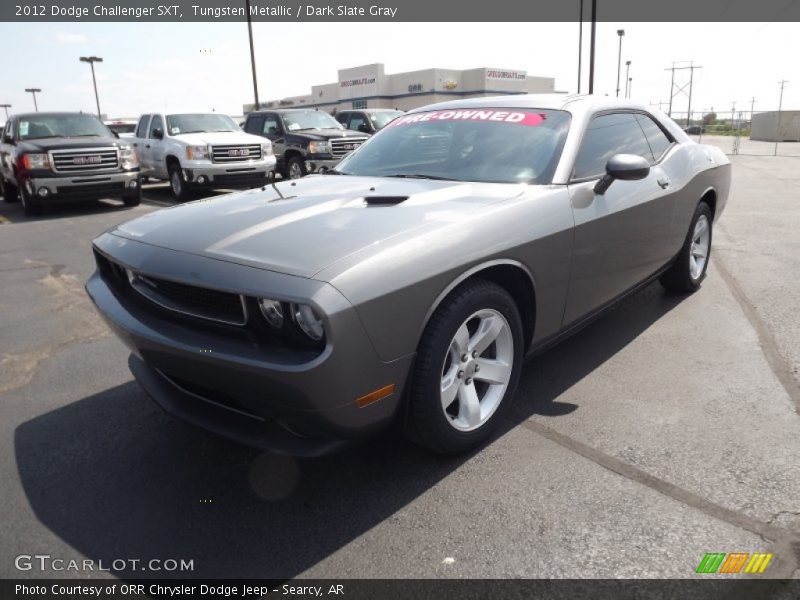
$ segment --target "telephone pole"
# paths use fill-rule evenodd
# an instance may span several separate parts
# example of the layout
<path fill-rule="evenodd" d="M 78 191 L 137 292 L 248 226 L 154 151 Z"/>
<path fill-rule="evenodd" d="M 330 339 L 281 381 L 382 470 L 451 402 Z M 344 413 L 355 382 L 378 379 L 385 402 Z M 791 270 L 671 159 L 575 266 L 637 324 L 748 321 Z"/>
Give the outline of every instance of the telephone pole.
<path fill-rule="evenodd" d="M 255 57 L 250 10 L 250 0 L 245 0 L 247 14 L 246 14 L 248 30 L 252 73 L 255 106 L 255 110 L 259 110 L 259 98 L 257 82 Z"/>
<path fill-rule="evenodd" d="M 590 62 L 589 85 L 589 94 L 593 94 L 594 90 L 594 77 L 595 55 L 596 22 L 597 18 L 597 0 L 592 0 L 591 25 L 590 52 Z"/>
<path fill-rule="evenodd" d="M 785 84 L 789 82 L 786 80 L 782 80 L 779 82 L 780 88 L 780 93 L 779 100 L 778 113 L 776 121 L 776 132 L 774 150 L 773 156 L 777 156 L 778 142 L 780 136 L 780 131 L 782 112 L 782 100 Z"/>
<path fill-rule="evenodd" d="M 703 67 L 694 65 L 690 62 L 689 66 L 676 67 L 674 61 L 672 66 L 664 70 L 671 71 L 670 97 L 668 114 L 671 118 L 673 99 L 680 94 L 688 95 L 689 103 L 687 114 L 687 127 L 691 111 L 691 104 L 693 85 L 693 74 L 695 69 L 700 69 Z M 689 82 L 679 86 L 675 82 L 675 71 L 690 70 Z"/>

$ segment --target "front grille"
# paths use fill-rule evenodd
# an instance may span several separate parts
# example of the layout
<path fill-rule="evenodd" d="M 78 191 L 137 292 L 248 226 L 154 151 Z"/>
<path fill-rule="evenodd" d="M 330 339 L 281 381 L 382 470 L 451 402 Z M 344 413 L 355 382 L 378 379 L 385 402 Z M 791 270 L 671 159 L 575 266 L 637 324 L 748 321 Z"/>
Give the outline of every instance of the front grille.
<path fill-rule="evenodd" d="M 256 183 L 266 183 L 267 181 L 263 174 L 256 171 L 251 171 L 243 173 L 229 174 L 214 175 L 214 184 L 227 184 L 236 185 L 251 182 Z"/>
<path fill-rule="evenodd" d="M 367 141 L 368 137 L 348 137 L 346 138 L 336 138 L 330 140 L 332 152 L 332 155 L 336 158 L 342 158 L 354 150 L 366 141 Z"/>
<path fill-rule="evenodd" d="M 211 147 L 212 153 L 212 158 L 213 162 L 222 163 L 241 162 L 261 159 L 261 144 L 243 145 L 214 145 Z"/>
<path fill-rule="evenodd" d="M 243 297 L 236 294 L 180 283 L 130 271 L 114 261 L 95 251 L 96 260 L 100 273 L 109 284 L 119 291 L 126 294 L 132 289 L 136 291 L 140 297 L 164 309 L 185 315 L 230 325 L 243 326 L 247 323 L 247 313 Z"/>
<path fill-rule="evenodd" d="M 125 184 L 122 182 L 115 183 L 109 182 L 103 182 L 96 184 L 87 184 L 59 187 L 56 190 L 57 195 L 64 197 L 83 197 L 83 196 L 95 198 L 114 197 L 119 197 L 125 190 Z"/>
<path fill-rule="evenodd" d="M 95 148 L 60 150 L 50 151 L 54 171 L 60 173 L 78 173 L 92 171 L 117 170 L 119 164 L 117 148 L 111 147 L 105 148 Z"/>

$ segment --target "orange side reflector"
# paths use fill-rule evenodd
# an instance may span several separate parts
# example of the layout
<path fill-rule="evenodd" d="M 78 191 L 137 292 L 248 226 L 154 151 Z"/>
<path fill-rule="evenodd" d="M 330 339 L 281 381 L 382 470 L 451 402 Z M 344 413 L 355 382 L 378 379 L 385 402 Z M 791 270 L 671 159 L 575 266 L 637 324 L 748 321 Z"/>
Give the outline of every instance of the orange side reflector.
<path fill-rule="evenodd" d="M 357 399 L 356 403 L 359 408 L 365 407 L 379 400 L 392 394 L 395 389 L 395 384 L 391 384 L 378 389 Z"/>

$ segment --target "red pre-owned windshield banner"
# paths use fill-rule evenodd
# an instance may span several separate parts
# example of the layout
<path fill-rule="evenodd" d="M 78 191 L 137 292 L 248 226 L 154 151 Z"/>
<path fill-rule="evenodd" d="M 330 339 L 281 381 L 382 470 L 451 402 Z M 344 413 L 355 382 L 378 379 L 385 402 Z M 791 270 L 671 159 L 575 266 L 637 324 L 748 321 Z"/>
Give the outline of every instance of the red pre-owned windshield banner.
<path fill-rule="evenodd" d="M 515 110 L 487 109 L 461 110 L 448 110 L 417 113 L 400 117 L 392 121 L 387 127 L 392 127 L 423 122 L 452 121 L 473 121 L 500 122 L 528 126 L 540 126 L 544 121 L 544 114 Z"/>

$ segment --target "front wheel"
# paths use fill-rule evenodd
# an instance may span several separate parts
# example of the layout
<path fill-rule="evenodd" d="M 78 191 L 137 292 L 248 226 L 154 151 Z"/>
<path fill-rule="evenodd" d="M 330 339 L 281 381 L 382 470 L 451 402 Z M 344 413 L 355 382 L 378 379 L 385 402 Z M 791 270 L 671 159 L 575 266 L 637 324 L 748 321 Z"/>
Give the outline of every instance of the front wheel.
<path fill-rule="evenodd" d="M 141 186 L 137 186 L 137 190 L 135 194 L 129 196 L 125 196 L 122 198 L 123 202 L 126 207 L 134 207 L 140 205 L 142 197 Z"/>
<path fill-rule="evenodd" d="M 684 245 L 672 265 L 660 278 L 660 282 L 667 290 L 680 293 L 690 293 L 696 291 L 705 277 L 711 250 L 713 221 L 713 216 L 710 207 L 704 202 L 700 202 L 695 211 Z"/>
<path fill-rule="evenodd" d="M 504 414 L 509 408 L 519 379 L 523 350 L 523 333 L 520 315 L 514 300 L 505 289 L 489 281 L 475 280 L 456 289 L 436 311 L 425 329 L 415 364 L 409 399 L 408 433 L 413 440 L 435 451 L 446 454 L 456 454 L 466 452 L 480 445 L 496 430 Z"/>
<path fill-rule="evenodd" d="M 285 172 L 286 179 L 298 179 L 303 177 L 307 174 L 304 163 L 300 157 L 294 156 L 287 161 Z"/>
<path fill-rule="evenodd" d="M 0 175 L 0 195 L 2 195 L 6 203 L 10 203 L 17 202 L 19 198 L 18 193 L 17 187 L 8 182 Z"/>
<path fill-rule="evenodd" d="M 31 195 L 23 188 L 19 188 L 19 195 L 25 217 L 30 217 L 42 214 L 43 208 L 37 199 Z"/>
<path fill-rule="evenodd" d="M 183 171 L 178 163 L 174 162 L 169 166 L 169 175 L 171 192 L 174 199 L 179 202 L 188 200 L 191 196 L 191 194 L 187 183 L 183 175 Z"/>

